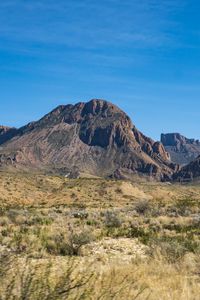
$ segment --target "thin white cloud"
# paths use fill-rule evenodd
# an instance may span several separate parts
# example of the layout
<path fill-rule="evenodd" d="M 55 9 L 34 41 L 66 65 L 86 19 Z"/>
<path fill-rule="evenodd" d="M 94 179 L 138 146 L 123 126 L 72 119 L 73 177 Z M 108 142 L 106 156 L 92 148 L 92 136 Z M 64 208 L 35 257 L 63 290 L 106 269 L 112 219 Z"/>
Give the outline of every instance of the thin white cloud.
<path fill-rule="evenodd" d="M 133 47 L 154 46 L 164 46 L 169 44 L 173 37 L 167 32 L 170 21 L 169 14 L 178 8 L 180 9 L 180 4 L 184 1 L 155 1 L 151 0 L 135 1 L 103 0 L 100 2 L 87 0 L 83 1 L 47 1 L 43 0 L 27 1 L 14 0 L 0 5 L 0 36 L 11 40 L 45 44 L 53 43 L 58 45 L 71 46 L 86 48 L 91 48 L 107 46 L 120 46 L 124 43 L 129 46 Z"/>

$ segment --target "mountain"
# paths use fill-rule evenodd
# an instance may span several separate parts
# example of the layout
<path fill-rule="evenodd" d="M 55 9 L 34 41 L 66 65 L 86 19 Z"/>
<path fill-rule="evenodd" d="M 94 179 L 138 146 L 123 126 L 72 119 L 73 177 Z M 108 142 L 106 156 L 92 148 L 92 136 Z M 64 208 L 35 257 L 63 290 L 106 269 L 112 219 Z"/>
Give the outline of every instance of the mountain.
<path fill-rule="evenodd" d="M 38 121 L 30 123 L 14 132 L 9 139 L 4 137 L 5 141 L 1 142 L 0 159 L 0 165 L 3 167 L 11 165 L 17 168 L 34 168 L 53 171 L 63 172 L 65 173 L 74 170 L 98 176 L 107 176 L 120 178 L 137 174 L 151 175 L 158 179 L 169 178 L 177 167 L 170 162 L 169 155 L 160 142 L 156 142 L 142 134 L 132 123 L 129 117 L 121 110 L 113 104 L 103 100 L 94 99 L 86 103 L 81 102 L 74 105 L 62 105 L 58 107 Z"/>
<path fill-rule="evenodd" d="M 195 160 L 191 162 L 187 165 L 181 168 L 182 169 L 178 172 L 174 173 L 173 178 L 175 181 L 186 182 L 188 181 L 189 182 L 194 180 L 200 178 L 200 156 L 198 156 Z"/>
<path fill-rule="evenodd" d="M 197 158 L 200 154 L 200 141 L 198 140 L 193 139 L 189 139 L 183 136 L 178 133 L 170 133 L 168 134 L 161 134 L 161 142 L 164 146 L 166 151 L 170 154 L 171 159 L 173 163 L 181 165 L 185 165 L 188 164 Z"/>

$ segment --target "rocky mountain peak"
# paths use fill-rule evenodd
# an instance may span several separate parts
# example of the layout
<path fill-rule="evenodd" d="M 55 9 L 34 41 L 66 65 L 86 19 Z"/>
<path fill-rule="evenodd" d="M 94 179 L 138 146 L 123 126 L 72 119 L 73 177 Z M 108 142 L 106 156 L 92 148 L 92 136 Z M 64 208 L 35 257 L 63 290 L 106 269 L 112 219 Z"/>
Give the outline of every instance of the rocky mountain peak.
<path fill-rule="evenodd" d="M 113 112 L 120 111 L 116 106 L 112 104 L 107 101 L 100 99 L 92 99 L 92 100 L 84 104 L 84 106 L 82 112 L 82 116 L 87 115 L 85 114 L 90 114 L 95 115 L 102 114 L 109 110 L 111 113 L 111 111 Z"/>
<path fill-rule="evenodd" d="M 76 104 L 60 105 L 38 121 L 29 123 L 16 131 L 14 137 L 9 140 L 6 144 L 3 144 L 4 152 L 0 156 L 2 164 L 11 160 L 14 164 L 37 168 L 53 169 L 66 169 L 70 170 L 74 168 L 80 172 L 85 172 L 100 176 L 109 176 L 113 174 L 138 174 L 152 175 L 158 178 L 162 178 L 166 176 L 170 176 L 173 172 L 174 167 L 169 160 L 169 156 L 160 142 L 155 142 L 140 132 L 133 124 L 128 115 L 115 105 L 107 101 L 100 99 L 93 99 L 86 103 L 80 102 Z"/>
<path fill-rule="evenodd" d="M 161 134 L 161 141 L 164 146 L 174 146 L 176 147 L 187 144 L 194 145 L 200 145 L 200 141 L 198 140 L 193 139 L 189 139 L 185 137 L 179 133 L 169 133 L 167 134 Z"/>
<path fill-rule="evenodd" d="M 161 141 L 164 146 L 166 151 L 169 152 L 172 162 L 177 163 L 175 164 L 185 165 L 189 163 L 195 159 L 200 155 L 200 142 L 199 140 L 191 139 L 187 138 L 182 135 L 178 133 L 169 133 L 167 134 L 161 134 Z"/>

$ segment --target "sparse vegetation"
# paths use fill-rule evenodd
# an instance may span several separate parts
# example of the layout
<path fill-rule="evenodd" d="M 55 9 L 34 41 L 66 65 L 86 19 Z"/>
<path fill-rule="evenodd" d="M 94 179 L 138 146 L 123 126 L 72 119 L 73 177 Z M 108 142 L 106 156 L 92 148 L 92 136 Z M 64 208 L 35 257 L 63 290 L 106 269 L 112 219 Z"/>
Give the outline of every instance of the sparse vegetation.
<path fill-rule="evenodd" d="M 141 200 L 137 202 L 135 206 L 135 209 L 137 213 L 144 215 L 149 209 L 149 201 L 147 200 Z"/>
<path fill-rule="evenodd" d="M 169 185 L 138 181 L 131 183 L 119 181 L 107 181 L 103 179 L 67 179 L 60 177 L 45 176 L 41 174 L 37 176 L 7 173 L 0 173 L 0 189 L 1 193 L 0 212 L 0 300 L 25 299 L 130 299 L 148 300 L 161 299 L 167 300 L 176 299 L 199 299 L 200 279 L 199 269 L 200 265 L 200 187 L 196 185 L 190 186 Z"/>
<path fill-rule="evenodd" d="M 104 214 L 105 222 L 105 226 L 109 228 L 117 228 L 121 227 L 122 223 L 121 219 L 119 217 L 116 212 L 112 211 L 106 211 Z"/>

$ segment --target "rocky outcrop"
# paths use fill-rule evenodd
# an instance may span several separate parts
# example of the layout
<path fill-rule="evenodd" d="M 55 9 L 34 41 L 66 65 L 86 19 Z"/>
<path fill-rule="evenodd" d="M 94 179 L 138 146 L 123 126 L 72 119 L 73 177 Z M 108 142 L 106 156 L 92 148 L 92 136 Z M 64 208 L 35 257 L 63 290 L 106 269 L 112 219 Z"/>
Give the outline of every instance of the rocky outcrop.
<path fill-rule="evenodd" d="M 193 139 L 189 139 L 183 136 L 178 133 L 172 133 L 168 134 L 161 134 L 161 141 L 165 148 L 165 149 L 170 155 L 172 162 L 177 164 L 184 165 L 188 164 L 197 158 L 200 154 L 200 141 L 198 140 Z"/>
<path fill-rule="evenodd" d="M 121 110 L 113 104 L 103 100 L 94 99 L 86 103 L 81 102 L 74 105 L 61 105 L 38 121 L 30 123 L 16 131 L 14 137 L 3 143 L 3 153 L 0 152 L 0 158 L 3 154 L 3 161 L 8 157 L 15 157 L 12 161 L 16 166 L 31 167 L 49 170 L 69 169 L 75 169 L 79 172 L 84 172 L 99 176 L 125 176 L 125 174 L 141 174 L 150 175 L 159 179 L 170 178 L 176 166 L 171 163 L 168 155 L 161 143 L 155 142 L 141 133 L 132 123 L 129 117 Z"/>
<path fill-rule="evenodd" d="M 176 181 L 183 182 L 188 182 L 192 181 L 196 179 L 200 179 L 200 156 L 193 161 L 187 165 L 181 168 L 181 170 L 173 175 L 173 179 Z"/>
<path fill-rule="evenodd" d="M 0 145 L 11 139 L 13 137 L 14 137 L 17 131 L 17 129 L 16 128 L 12 128 L 4 126 L 0 126 Z"/>

